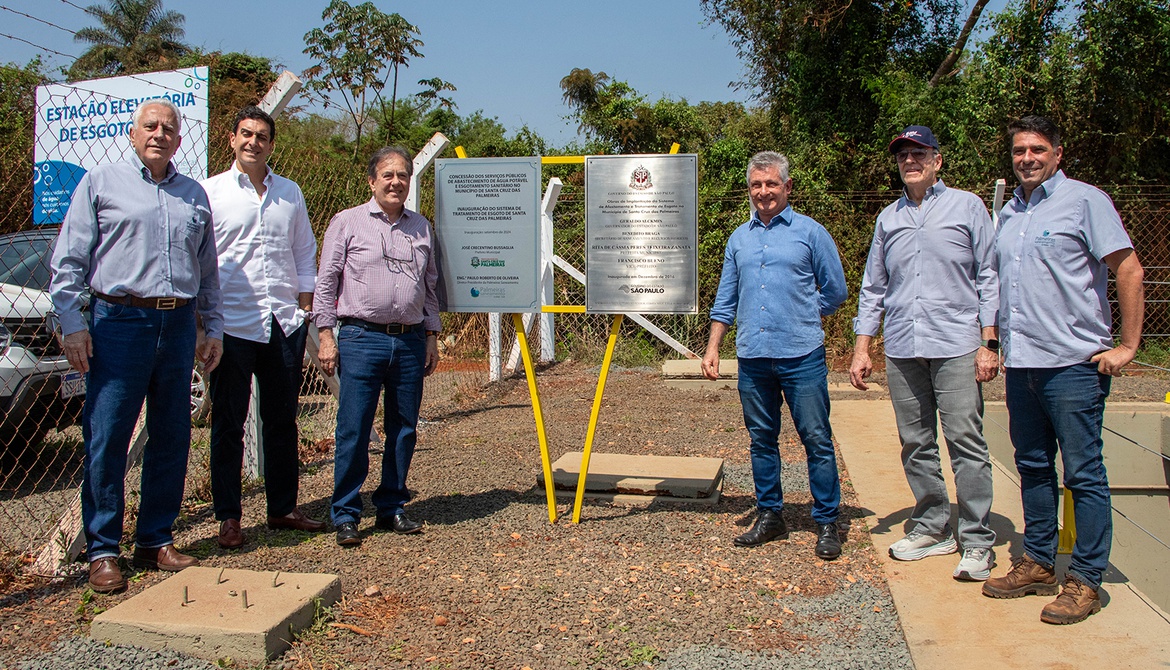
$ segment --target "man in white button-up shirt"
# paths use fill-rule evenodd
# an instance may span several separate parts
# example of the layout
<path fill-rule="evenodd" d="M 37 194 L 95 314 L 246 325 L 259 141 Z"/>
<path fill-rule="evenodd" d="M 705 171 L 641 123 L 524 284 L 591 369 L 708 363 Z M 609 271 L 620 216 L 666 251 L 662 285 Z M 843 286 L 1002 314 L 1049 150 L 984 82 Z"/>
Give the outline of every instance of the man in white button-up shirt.
<path fill-rule="evenodd" d="M 320 532 L 326 524 L 306 517 L 297 507 L 298 481 L 297 408 L 307 330 L 306 312 L 311 308 L 316 275 L 316 242 L 299 185 L 272 172 L 266 163 L 274 148 L 275 126 L 270 115 L 251 105 L 238 113 L 229 139 L 236 158 L 230 170 L 203 181 L 212 209 L 217 244 L 225 325 L 223 362 L 211 375 L 212 423 L 210 454 L 213 503 L 216 519 L 221 522 L 218 539 L 221 548 L 238 548 L 246 542 L 240 527 L 243 439 L 253 374 L 258 380 L 268 527 Z"/>

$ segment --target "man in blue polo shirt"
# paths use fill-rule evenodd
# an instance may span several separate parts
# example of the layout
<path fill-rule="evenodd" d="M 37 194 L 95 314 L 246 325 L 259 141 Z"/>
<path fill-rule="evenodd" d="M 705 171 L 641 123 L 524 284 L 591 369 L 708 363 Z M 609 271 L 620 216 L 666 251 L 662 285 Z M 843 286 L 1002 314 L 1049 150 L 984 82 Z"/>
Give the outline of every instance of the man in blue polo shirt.
<path fill-rule="evenodd" d="M 1103 462 L 1101 433 L 1105 400 L 1110 390 L 1110 375 L 1117 375 L 1133 359 L 1140 340 L 1144 307 L 1143 270 L 1111 198 L 1093 186 L 1067 178 L 1059 166 L 1062 156 L 1059 130 L 1048 118 L 1029 116 L 1009 124 L 1013 169 L 1021 185 L 1002 210 L 996 248 L 1000 284 L 1000 335 L 1003 347 L 1008 413 L 1024 509 L 1024 552 L 1005 576 L 988 580 L 981 589 L 986 597 L 1003 598 L 1056 594 L 1057 501 L 1056 452 L 1060 450 L 1064 485 L 1071 492 L 1078 530 L 1071 563 L 1058 597 L 1042 609 L 1041 621 L 1056 624 L 1074 624 L 1101 610 L 1098 590 L 1109 559 L 1112 530 L 1110 491 Z M 1119 344 L 1113 341 L 1107 283 L 1109 272 L 1114 272 L 1121 324 Z"/>
<path fill-rule="evenodd" d="M 778 445 L 782 399 L 788 402 L 795 426 L 806 451 L 813 504 L 811 514 L 819 529 L 815 555 L 828 561 L 839 557 L 841 549 L 838 527 L 840 487 L 829 419 L 829 404 L 822 318 L 835 312 L 847 297 L 845 278 L 835 243 L 824 227 L 809 217 L 794 213 L 787 200 L 792 188 L 787 157 L 774 152 L 761 152 L 751 159 L 747 172 L 750 198 L 755 211 L 728 239 L 720 284 L 711 313 L 711 332 L 702 364 L 703 375 L 712 380 L 719 378 L 719 346 L 733 321 L 737 322 L 738 387 L 751 443 L 751 456 L 758 512 L 753 528 L 733 540 L 737 546 L 756 546 L 789 533 L 782 515 L 781 463 Z"/>

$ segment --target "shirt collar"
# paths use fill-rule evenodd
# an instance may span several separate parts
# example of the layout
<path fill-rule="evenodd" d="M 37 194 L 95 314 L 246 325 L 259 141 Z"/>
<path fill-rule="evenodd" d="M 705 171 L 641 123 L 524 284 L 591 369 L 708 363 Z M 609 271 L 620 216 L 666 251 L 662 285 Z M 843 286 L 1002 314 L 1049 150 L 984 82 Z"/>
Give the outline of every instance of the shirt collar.
<path fill-rule="evenodd" d="M 392 225 L 404 221 L 408 218 L 410 211 L 404 207 L 403 211 L 399 218 L 395 221 L 390 221 L 388 216 L 381 208 L 378 204 L 375 198 L 371 197 L 367 204 L 367 210 L 370 216 L 375 217 Z"/>
<path fill-rule="evenodd" d="M 760 226 L 766 228 L 778 223 L 782 223 L 786 225 L 790 225 L 793 217 L 793 212 L 791 205 L 787 205 L 782 211 L 775 216 L 766 224 L 760 219 L 758 211 L 753 211 L 750 221 L 751 227 Z"/>
<path fill-rule="evenodd" d="M 927 188 L 923 198 L 923 204 L 929 199 L 940 196 L 944 193 L 947 188 L 943 181 L 938 178 L 934 184 Z M 908 202 L 912 203 L 904 188 L 903 191 L 903 198 Z"/>
<path fill-rule="evenodd" d="M 230 169 L 234 178 L 236 183 L 242 187 L 255 189 L 251 182 L 251 177 L 239 169 L 237 161 L 233 160 Z M 266 164 L 266 173 L 263 182 L 266 188 L 271 188 L 273 179 L 273 171 Z"/>
<path fill-rule="evenodd" d="M 1043 198 L 1050 197 L 1067 179 L 1062 169 L 1058 169 L 1056 173 L 1036 188 L 1041 191 Z M 1022 186 L 1018 186 L 1014 192 L 1015 198 L 1019 199 L 1024 205 L 1028 204 L 1024 197 Z"/>
<path fill-rule="evenodd" d="M 135 152 L 130 160 L 131 164 L 138 168 L 143 178 L 153 183 L 159 184 L 163 184 L 168 182 L 178 174 L 173 162 L 168 161 L 166 176 L 160 182 L 155 182 L 150 169 Z"/>

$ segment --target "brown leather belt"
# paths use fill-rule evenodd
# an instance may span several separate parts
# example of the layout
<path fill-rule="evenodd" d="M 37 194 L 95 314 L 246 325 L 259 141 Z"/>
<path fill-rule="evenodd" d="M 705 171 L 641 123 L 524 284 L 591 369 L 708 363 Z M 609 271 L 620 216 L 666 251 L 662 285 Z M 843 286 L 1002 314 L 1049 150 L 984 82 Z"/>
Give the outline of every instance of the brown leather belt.
<path fill-rule="evenodd" d="M 112 296 L 95 292 L 94 296 L 109 303 L 130 306 L 140 308 L 145 308 L 163 310 L 173 310 L 185 306 L 191 300 L 174 297 L 144 298 L 133 296 Z"/>
<path fill-rule="evenodd" d="M 394 323 L 388 324 L 380 324 L 351 317 L 342 317 L 337 320 L 343 325 L 348 325 L 357 326 L 368 331 L 383 333 L 390 335 L 399 335 L 420 330 L 424 327 L 422 323 L 410 325 Z"/>

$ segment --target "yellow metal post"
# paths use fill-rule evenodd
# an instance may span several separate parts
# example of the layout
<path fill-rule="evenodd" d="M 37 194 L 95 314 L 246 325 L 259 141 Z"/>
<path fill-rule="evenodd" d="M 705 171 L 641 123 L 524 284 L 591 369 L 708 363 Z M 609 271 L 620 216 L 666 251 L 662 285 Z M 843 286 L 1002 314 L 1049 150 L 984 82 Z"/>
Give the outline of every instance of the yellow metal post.
<path fill-rule="evenodd" d="M 605 354 L 602 364 L 589 421 L 576 492 L 572 522 L 579 523 L 584 492 L 592 445 L 595 435 L 597 422 L 604 390 L 617 339 L 624 314 L 617 314 L 613 318 Z"/>
<path fill-rule="evenodd" d="M 1066 488 L 1063 495 L 1063 525 L 1058 534 L 1058 544 L 1057 553 L 1062 554 L 1071 554 L 1076 540 L 1076 530 L 1073 499 L 1071 491 Z"/>
<path fill-rule="evenodd" d="M 669 154 L 677 154 L 680 149 L 680 144 L 678 143 L 672 143 L 672 145 L 669 151 Z"/>
<path fill-rule="evenodd" d="M 455 151 L 458 158 L 463 159 L 468 157 L 467 153 L 464 147 L 460 145 L 455 147 Z"/>
<path fill-rule="evenodd" d="M 527 381 L 531 397 L 541 456 L 550 524 L 557 520 L 555 489 L 551 469 L 547 437 L 542 408 L 536 383 L 535 373 L 524 327 L 522 315 L 517 313 L 512 315 L 515 329 L 525 369 Z"/>

